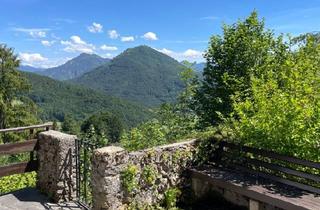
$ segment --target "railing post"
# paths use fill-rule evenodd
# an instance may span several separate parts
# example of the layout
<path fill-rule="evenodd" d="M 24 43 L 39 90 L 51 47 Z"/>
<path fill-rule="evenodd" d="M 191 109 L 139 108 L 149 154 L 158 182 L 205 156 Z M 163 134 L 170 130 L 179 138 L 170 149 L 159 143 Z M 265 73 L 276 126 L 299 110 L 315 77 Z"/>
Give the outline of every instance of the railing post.
<path fill-rule="evenodd" d="M 34 130 L 35 129 L 30 129 L 29 139 L 27 140 L 31 140 L 33 138 Z M 32 150 L 30 153 L 30 160 L 34 160 L 34 153 Z"/>

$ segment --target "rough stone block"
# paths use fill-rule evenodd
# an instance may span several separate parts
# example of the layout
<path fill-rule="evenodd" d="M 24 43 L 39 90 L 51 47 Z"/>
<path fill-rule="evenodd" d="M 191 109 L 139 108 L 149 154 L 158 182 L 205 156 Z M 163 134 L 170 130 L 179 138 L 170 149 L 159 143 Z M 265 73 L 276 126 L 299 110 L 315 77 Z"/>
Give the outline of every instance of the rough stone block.
<path fill-rule="evenodd" d="M 49 195 L 56 202 L 69 201 L 74 199 L 75 191 L 76 180 L 75 169 L 75 144 L 76 136 L 66 134 L 59 132 L 51 130 L 49 131 L 43 132 L 38 135 L 39 145 L 39 149 L 37 153 L 38 158 L 39 162 L 38 177 L 37 186 L 41 191 Z"/>

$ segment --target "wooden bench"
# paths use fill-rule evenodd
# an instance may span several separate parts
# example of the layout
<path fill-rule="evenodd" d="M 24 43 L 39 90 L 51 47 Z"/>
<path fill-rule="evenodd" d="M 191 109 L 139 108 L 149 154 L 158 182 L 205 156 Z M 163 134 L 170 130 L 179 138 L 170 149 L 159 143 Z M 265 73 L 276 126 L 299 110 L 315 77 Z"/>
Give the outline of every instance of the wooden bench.
<path fill-rule="evenodd" d="M 248 200 L 247 206 L 251 210 L 266 209 L 262 206 L 267 204 L 269 210 L 270 209 L 307 210 L 305 209 L 320 210 L 320 163 L 300 159 L 283 155 L 273 152 L 235 144 L 222 141 L 216 143 L 216 148 L 214 153 L 210 159 L 209 163 L 203 166 L 191 169 L 190 170 L 193 184 L 200 180 L 206 184 L 202 185 L 208 187 L 208 186 L 223 193 L 225 191 L 231 192 L 241 196 Z"/>

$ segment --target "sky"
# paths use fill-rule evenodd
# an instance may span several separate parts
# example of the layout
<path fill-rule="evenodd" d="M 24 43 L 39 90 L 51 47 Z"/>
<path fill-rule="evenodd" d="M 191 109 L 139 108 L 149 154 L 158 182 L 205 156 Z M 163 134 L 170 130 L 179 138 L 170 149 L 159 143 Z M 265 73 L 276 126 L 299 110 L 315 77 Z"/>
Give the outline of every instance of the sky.
<path fill-rule="evenodd" d="M 296 0 L 162 0 L 155 1 L 147 0 L 67 0 L 0 0 L 0 43 L 4 43 L 13 48 L 23 64 L 45 68 L 59 65 L 82 53 L 94 53 L 104 57 L 112 58 L 129 48 L 141 45 L 147 45 L 173 57 L 179 61 L 184 60 L 202 62 L 203 58 L 203 52 L 207 49 L 210 36 L 223 33 L 221 27 L 223 23 L 231 24 L 238 20 L 247 17 L 254 10 L 258 11 L 259 16 L 265 19 L 267 28 L 274 30 L 275 34 L 289 33 L 293 36 L 308 32 L 320 31 L 320 0 L 310 0 L 306 1 Z"/>

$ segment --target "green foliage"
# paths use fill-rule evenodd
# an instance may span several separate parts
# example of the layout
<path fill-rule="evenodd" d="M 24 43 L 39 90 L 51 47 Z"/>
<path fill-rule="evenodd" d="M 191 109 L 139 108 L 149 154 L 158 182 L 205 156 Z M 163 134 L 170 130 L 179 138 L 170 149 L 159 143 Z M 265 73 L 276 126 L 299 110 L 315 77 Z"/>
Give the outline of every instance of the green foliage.
<path fill-rule="evenodd" d="M 29 88 L 29 85 L 26 79 L 20 73 L 17 69 L 19 66 L 19 61 L 14 53 L 13 49 L 9 48 L 5 45 L 0 44 L 0 49 L 0 129 L 21 126 L 29 124 L 36 123 L 37 120 L 34 114 L 38 111 L 32 101 L 22 96 L 22 94 L 28 92 Z"/>
<path fill-rule="evenodd" d="M 158 120 L 153 120 L 142 124 L 137 127 L 132 129 L 128 132 L 124 133 L 121 138 L 121 145 L 125 148 L 129 150 L 136 150 L 143 149 L 148 147 L 152 147 L 158 145 L 164 144 L 166 141 L 165 134 L 167 133 L 166 128 L 161 125 Z"/>
<path fill-rule="evenodd" d="M 125 209 L 140 210 L 177 210 L 176 204 L 182 192 L 177 188 L 170 188 L 165 191 L 163 201 L 157 204 L 151 204 L 153 205 L 138 202 L 134 196 L 134 194 L 138 192 L 141 188 L 140 184 L 146 184 L 150 187 L 156 187 L 155 182 L 157 175 L 157 171 L 153 166 L 149 165 L 145 166 L 142 170 L 143 171 L 139 170 L 137 166 L 129 164 L 120 174 L 120 178 L 122 186 L 130 196 L 130 201 L 128 205 L 127 205 Z"/>
<path fill-rule="evenodd" d="M 128 165 L 126 169 L 122 171 L 120 175 L 121 183 L 124 188 L 127 192 L 127 193 L 132 194 L 139 188 L 138 177 L 137 178 L 138 170 L 137 166 L 133 165 Z"/>
<path fill-rule="evenodd" d="M 169 189 L 165 191 L 164 196 L 164 204 L 166 208 L 167 209 L 171 209 L 169 210 L 178 209 L 176 208 L 175 208 L 179 197 L 180 197 L 181 193 L 181 191 L 177 188 L 169 188 Z"/>
<path fill-rule="evenodd" d="M 102 113 L 98 113 L 91 116 L 82 123 L 81 128 L 82 132 L 87 132 L 92 124 L 96 131 L 99 135 L 104 134 L 106 135 L 110 142 L 111 143 L 119 142 L 121 134 L 122 134 L 124 127 L 122 122 L 118 116 L 113 114 L 109 112 L 100 112 Z"/>
<path fill-rule="evenodd" d="M 99 67 L 94 70 L 89 72 L 78 78 L 72 80 L 72 82 L 96 89 L 115 96 L 137 102 L 147 106 L 157 106 L 165 102 L 171 102 L 175 101 L 178 94 L 184 87 L 182 82 L 179 77 L 179 73 L 183 71 L 185 67 L 174 59 L 151 48 L 146 46 L 141 46 L 128 49 L 116 57 L 107 65 Z"/>
<path fill-rule="evenodd" d="M 64 115 L 64 119 L 62 123 L 62 128 L 61 126 L 62 131 L 69 134 L 73 134 L 74 135 L 79 134 L 80 128 L 79 130 L 79 126 L 76 122 L 70 115 L 66 115 L 65 117 Z"/>
<path fill-rule="evenodd" d="M 280 64 L 271 60 L 270 62 L 259 66 L 259 71 L 264 72 L 262 75 L 252 75 L 251 83 L 252 89 L 252 98 L 242 101 L 238 100 L 236 96 L 233 104 L 237 118 L 231 118 L 231 123 L 236 135 L 240 139 L 246 144 L 257 147 L 270 149 L 282 153 L 295 156 L 300 158 L 318 161 L 320 160 L 319 148 L 320 128 L 320 96 L 318 91 L 320 86 L 320 46 L 315 43 L 313 38 L 308 38 L 306 44 L 288 56 L 286 60 Z"/>
<path fill-rule="evenodd" d="M 19 174 L 15 175 L 7 176 L 0 178 L 0 195 L 3 194 L 21 189 L 27 187 L 35 187 L 36 185 L 36 174 L 35 172 L 31 172 L 29 173 Z"/>
<path fill-rule="evenodd" d="M 196 128 L 198 123 L 198 119 L 194 112 L 189 108 L 189 104 L 193 100 L 193 96 L 195 88 L 196 87 L 194 82 L 195 78 L 194 72 L 190 69 L 186 69 L 186 70 L 182 72 L 180 76 L 185 84 L 186 89 L 179 94 L 177 103 L 173 104 L 162 104 L 156 112 L 156 119 L 151 120 L 136 127 L 132 129 L 128 132 L 124 133 L 121 138 L 121 142 L 122 146 L 129 150 L 137 150 L 146 148 L 175 142 L 181 139 L 190 137 L 194 136 L 197 132 Z"/>
<path fill-rule="evenodd" d="M 28 97 L 32 99 L 42 110 L 40 114 L 41 119 L 45 121 L 55 119 L 59 121 L 63 121 L 65 115 L 68 115 L 77 121 L 82 120 L 98 112 L 109 112 L 121 117 L 121 119 L 126 127 L 132 127 L 150 118 L 152 114 L 149 110 L 142 106 L 113 97 L 112 97 L 91 89 L 54 80 L 46 77 L 24 72 L 23 75 L 25 75 L 31 84 L 32 87 Z"/>
<path fill-rule="evenodd" d="M 171 105 L 165 104 L 160 109 L 158 112 L 158 119 L 154 119 L 140 125 L 123 134 L 120 141 L 123 147 L 129 150 L 138 150 L 165 144 L 173 143 L 184 138 L 192 137 L 197 133 L 195 129 L 196 121 L 195 119 L 188 116 L 185 116 L 178 112 L 174 111 Z"/>
<path fill-rule="evenodd" d="M 257 12 L 254 11 L 250 16 L 243 21 L 239 21 L 235 24 L 223 26 L 223 36 L 216 35 L 211 38 L 210 45 L 205 55 L 207 63 L 203 73 L 203 81 L 200 83 L 195 95 L 196 103 L 193 104 L 193 108 L 199 116 L 203 125 L 216 125 L 222 121 L 222 117 L 228 116 L 233 110 L 232 103 L 232 99 L 233 95 L 237 95 L 240 101 L 252 95 L 250 87 L 252 75 L 260 74 L 258 67 L 265 64 L 271 58 L 278 56 L 277 62 L 282 62 L 282 56 L 285 55 L 286 47 L 283 43 L 281 36 L 276 38 L 272 31 L 265 29 L 263 19 L 261 22 L 258 18 Z"/>
<path fill-rule="evenodd" d="M 105 132 L 97 133 L 94 126 L 92 125 L 91 124 L 84 134 L 83 137 L 86 141 L 91 143 L 98 146 L 96 147 L 99 148 L 103 147 L 107 145 L 109 141 L 107 137 L 106 137 L 104 133 Z"/>
<path fill-rule="evenodd" d="M 53 126 L 53 130 L 59 130 L 59 126 L 57 120 L 55 120 L 54 119 L 53 124 L 52 128 Z"/>
<path fill-rule="evenodd" d="M 142 172 L 141 175 L 142 181 L 143 179 L 146 184 L 151 186 L 154 185 L 155 181 L 157 177 L 157 174 L 155 168 L 152 166 L 150 166 L 148 165 L 144 167 Z"/>
<path fill-rule="evenodd" d="M 306 44 L 308 39 L 308 38 L 312 38 L 313 39 L 315 44 L 320 44 L 320 32 L 314 32 L 310 33 L 302 34 L 296 37 L 292 38 L 292 44 Z"/>

